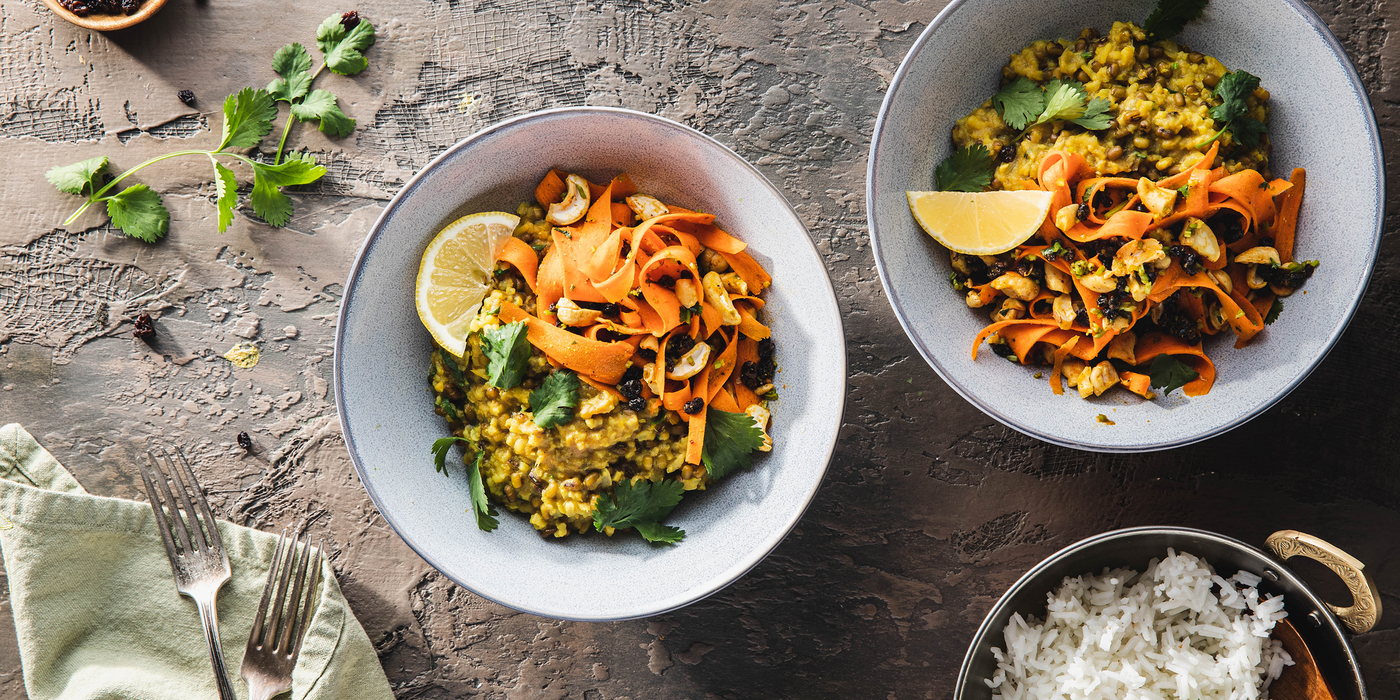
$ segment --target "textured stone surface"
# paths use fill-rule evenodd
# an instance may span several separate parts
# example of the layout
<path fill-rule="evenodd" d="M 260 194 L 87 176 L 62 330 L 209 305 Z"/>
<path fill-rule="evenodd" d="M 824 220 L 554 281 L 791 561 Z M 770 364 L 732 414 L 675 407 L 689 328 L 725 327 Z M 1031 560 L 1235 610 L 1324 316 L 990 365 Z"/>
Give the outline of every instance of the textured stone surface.
<path fill-rule="evenodd" d="M 385 0 L 363 9 L 381 30 L 368 70 L 358 78 L 322 77 L 359 125 L 353 136 L 335 142 L 299 125 L 289 143 L 318 152 L 331 174 L 294 198 L 298 210 L 287 230 L 272 230 L 240 216 L 226 235 L 216 233 L 207 164 L 194 158 L 144 170 L 139 179 L 163 192 L 174 216 L 170 237 L 155 246 L 123 240 L 90 213 L 68 233 L 57 226 L 77 204 L 42 182 L 45 168 L 104 153 L 120 168 L 180 147 L 206 147 L 217 138 L 219 102 L 229 91 L 269 82 L 271 52 L 291 40 L 310 44 L 320 18 L 350 8 L 323 1 L 260 4 L 175 0 L 143 26 L 104 37 L 55 20 L 38 0 L 4 0 L 0 13 L 0 204 L 0 422 L 19 420 L 96 494 L 141 498 L 134 460 L 151 437 L 187 445 L 197 455 L 217 508 L 233 520 L 270 530 L 302 524 L 328 542 L 341 584 L 368 631 L 400 698 L 945 698 L 974 629 L 1000 593 L 1035 561 L 1078 538 L 1116 527 L 1158 523 L 1203 527 L 1257 543 L 1275 529 L 1296 528 L 1328 538 L 1370 564 L 1391 613 L 1377 630 L 1354 640 L 1374 698 L 1400 698 L 1400 443 L 1394 347 L 1400 342 L 1393 212 L 1375 279 L 1354 324 L 1321 368 L 1277 408 L 1234 432 L 1192 448 L 1136 457 L 1079 453 L 1042 444 L 996 424 L 959 398 L 913 353 L 882 295 L 864 236 L 863 160 L 885 82 L 941 0 L 756 1 Z M 712 134 L 758 165 L 797 205 L 831 271 L 847 323 L 850 375 L 846 421 L 827 481 L 807 517 L 771 558 L 712 599 L 655 619 L 612 624 L 565 623 L 522 615 L 482 601 L 444 580 L 402 544 L 371 505 L 350 469 L 328 391 L 335 307 L 353 254 L 385 200 L 436 153 L 484 125 L 538 108 L 585 103 L 623 106 L 669 116 Z M 1388 39 L 1400 5 L 1372 0 L 1315 2 L 1366 79 L 1388 149 L 1397 148 L 1400 49 Z M 0 632 L 0 698 L 24 698 L 12 633 Z M 256 369 L 235 370 L 218 356 L 251 333 L 264 350 Z M 143 310 L 158 318 L 154 345 L 132 340 L 129 318 Z M 1317 570 L 1305 568 L 1340 603 L 1346 594 Z M 248 430 L 257 449 L 245 456 L 234 440 Z M 175 99 L 179 88 L 196 92 L 195 109 Z M 8 627 L 9 603 L 0 601 L 0 626 Z"/>

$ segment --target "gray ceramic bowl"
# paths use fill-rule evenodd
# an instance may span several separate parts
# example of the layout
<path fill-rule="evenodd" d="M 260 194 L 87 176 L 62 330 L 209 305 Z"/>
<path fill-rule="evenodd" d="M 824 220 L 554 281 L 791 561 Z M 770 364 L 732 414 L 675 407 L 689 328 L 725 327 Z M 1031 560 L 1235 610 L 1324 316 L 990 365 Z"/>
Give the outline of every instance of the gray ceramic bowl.
<path fill-rule="evenodd" d="M 1202 19 L 1188 25 L 1179 40 L 1234 67 L 1259 75 L 1271 95 L 1272 169 L 1285 174 L 1298 165 L 1308 170 L 1308 186 L 1298 226 L 1297 259 L 1320 259 L 1321 266 L 1302 293 L 1287 301 L 1281 318 L 1244 350 L 1234 351 L 1231 340 L 1218 337 L 1206 347 L 1219 372 L 1214 388 L 1206 397 L 1186 398 L 1179 393 L 1149 403 L 1118 389 L 1092 401 L 1051 395 L 1046 381 L 1031 378 L 1035 370 L 1015 366 L 989 352 L 970 360 L 971 339 L 988 321 L 986 314 L 970 310 L 948 287 L 948 252 L 922 232 L 909 211 L 904 191 L 933 189 L 932 170 L 950 152 L 952 124 L 994 94 L 1008 56 L 1035 39 L 1074 37 L 1087 25 L 1106 31 L 1115 19 L 1142 22 L 1154 8 L 1153 0 L 1115 0 L 1088 4 L 1075 0 L 1007 0 L 999 2 L 955 1 L 934 18 L 903 62 L 890 87 L 880 113 L 868 163 L 867 208 L 872 246 L 881 279 L 898 319 L 923 357 L 952 388 L 993 418 L 1041 440 L 1080 449 L 1117 452 L 1149 451 L 1186 445 L 1229 430 L 1258 415 L 1293 389 L 1315 368 L 1342 333 L 1366 289 L 1380 241 L 1385 191 L 1381 147 L 1375 120 L 1358 76 L 1328 28 L 1301 0 L 1236 0 L 1211 2 Z M 1104 414 L 1117 425 L 1097 423 L 1096 415 Z"/>
<path fill-rule="evenodd" d="M 458 143 L 416 175 L 390 203 L 372 229 L 346 283 L 336 337 L 334 379 L 339 415 L 348 450 L 363 484 L 379 510 L 409 546 L 455 582 L 488 599 L 525 612 L 564 619 L 611 620 L 648 616 L 689 604 L 731 583 L 764 558 L 795 525 L 817 490 L 830 459 L 842 415 L 846 370 L 841 320 L 827 273 L 802 223 L 782 195 L 756 169 L 716 141 L 673 121 L 632 111 L 602 108 L 571 108 L 535 113 L 495 125 Z M 607 539 L 594 533 L 557 540 L 541 538 L 523 516 L 505 511 L 495 532 L 481 532 L 468 512 L 469 492 L 459 469 L 448 479 L 434 471 L 429 449 L 433 439 L 447 435 L 446 422 L 433 413 L 427 382 L 432 341 L 415 314 L 413 288 L 422 252 L 441 225 L 472 211 L 509 210 L 531 197 L 538 180 L 552 166 L 602 181 L 626 171 L 643 191 L 679 205 L 712 212 L 726 229 L 743 239 L 774 279 L 765 306 L 778 354 L 780 400 L 772 406 L 773 451 L 708 490 L 689 494 L 666 522 L 682 527 L 688 535 L 677 547 L 651 546 L 632 533 Z"/>
<path fill-rule="evenodd" d="M 1106 568 L 1130 567 L 1142 572 L 1151 559 L 1164 557 L 1168 548 L 1191 553 L 1208 561 L 1218 574 L 1227 577 L 1242 569 L 1262 578 L 1258 588 L 1262 595 L 1283 595 L 1288 618 L 1312 653 L 1326 681 L 1340 700 L 1366 700 L 1367 696 L 1362 675 L 1342 624 L 1318 595 L 1277 558 L 1237 540 L 1206 531 L 1176 527 L 1140 527 L 1103 533 L 1070 545 L 1039 563 L 1014 584 L 990 611 L 969 648 L 956 683 L 953 700 L 990 700 L 992 693 L 984 681 L 996 671 L 996 662 L 990 651 L 992 647 L 1006 648 L 1003 632 L 1013 613 L 1045 619 L 1046 594 L 1059 587 L 1065 577 L 1101 572 Z M 1370 591 L 1374 601 L 1380 599 L 1372 584 Z M 1358 581 L 1365 577 L 1358 568 L 1355 575 Z"/>

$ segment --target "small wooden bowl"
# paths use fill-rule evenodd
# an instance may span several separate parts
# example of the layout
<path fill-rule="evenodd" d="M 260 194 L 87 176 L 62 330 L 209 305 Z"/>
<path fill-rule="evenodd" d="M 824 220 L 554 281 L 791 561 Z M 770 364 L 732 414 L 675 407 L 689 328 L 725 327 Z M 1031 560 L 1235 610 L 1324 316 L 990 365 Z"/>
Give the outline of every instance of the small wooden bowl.
<path fill-rule="evenodd" d="M 128 15 L 116 14 L 118 15 L 93 14 L 86 16 L 79 16 L 63 7 L 58 0 L 42 0 L 58 17 L 79 26 L 96 31 L 112 31 L 131 27 L 143 21 L 153 15 L 165 4 L 166 0 L 145 0 L 136 12 Z"/>

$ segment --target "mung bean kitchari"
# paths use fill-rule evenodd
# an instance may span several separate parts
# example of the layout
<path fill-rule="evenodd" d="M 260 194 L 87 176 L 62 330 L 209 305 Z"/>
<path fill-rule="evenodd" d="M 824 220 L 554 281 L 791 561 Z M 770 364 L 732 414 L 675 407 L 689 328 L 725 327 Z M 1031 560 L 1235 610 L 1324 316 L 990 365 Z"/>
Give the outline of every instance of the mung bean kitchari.
<path fill-rule="evenodd" d="M 951 250 L 952 289 L 969 307 L 990 315 L 991 323 L 974 338 L 972 359 L 985 341 L 997 355 L 1019 364 L 1048 366 L 1052 392 L 1062 395 L 1064 383 L 1088 399 L 1119 385 L 1148 400 L 1181 388 L 1188 397 L 1207 394 L 1216 379 L 1215 367 L 1203 348 L 1204 338 L 1229 332 L 1243 349 L 1280 315 L 1284 298 L 1296 293 L 1319 263 L 1294 259 L 1296 225 L 1305 185 L 1305 170 L 1296 167 L 1286 181 L 1269 172 L 1268 93 L 1246 70 L 1229 71 L 1217 60 L 1170 39 L 1185 20 L 1167 27 L 1159 16 L 1192 17 L 1186 12 L 1163 12 L 1161 5 L 1144 26 L 1117 21 L 1105 36 L 1090 27 L 1073 40 L 1037 41 L 1012 56 L 1002 71 L 1002 89 L 952 128 L 954 151 L 935 171 L 939 192 L 908 192 L 913 216 L 928 233 Z"/>
<path fill-rule="evenodd" d="M 576 174 L 550 170 L 536 189 L 534 202 L 521 203 L 515 214 L 479 213 L 448 226 L 428 248 L 419 277 L 419 310 L 436 341 L 430 379 L 435 411 L 446 419 L 453 435 L 434 444 L 439 469 L 446 471 L 446 455 L 453 442 L 467 442 L 465 464 L 479 527 L 490 530 L 498 525 L 493 502 L 527 515 L 534 528 L 557 538 L 595 528 L 608 535 L 631 527 L 650 542 L 677 543 L 685 532 L 660 523 L 687 491 L 702 490 L 735 470 L 750 467 L 753 452 L 773 449 L 767 430 L 777 368 L 771 332 L 761 319 L 770 278 L 741 240 L 718 228 L 712 215 L 688 210 L 640 192 L 625 173 L 600 186 Z M 475 263 L 489 247 L 492 265 Z M 446 290 L 434 297 L 425 286 Z"/>

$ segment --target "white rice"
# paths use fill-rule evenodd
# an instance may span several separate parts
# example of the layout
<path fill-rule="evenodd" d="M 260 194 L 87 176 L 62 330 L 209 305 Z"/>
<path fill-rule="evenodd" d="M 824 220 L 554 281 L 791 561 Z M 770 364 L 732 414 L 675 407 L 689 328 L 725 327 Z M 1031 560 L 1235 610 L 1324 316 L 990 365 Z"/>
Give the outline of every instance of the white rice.
<path fill-rule="evenodd" d="M 1268 684 L 1293 662 L 1279 642 L 1268 637 L 1277 620 L 1287 617 L 1282 596 L 1259 599 L 1258 577 L 1243 570 L 1227 580 L 1217 575 L 1207 562 L 1188 553 L 1169 550 L 1165 560 L 1153 560 L 1142 574 L 1129 569 L 1105 570 L 1100 576 L 1066 577 L 1059 588 L 1048 594 L 1046 621 L 1013 615 L 1004 631 L 1007 650 L 992 648 L 999 669 L 987 682 L 996 700 L 1260 700 L 1267 697 Z"/>

